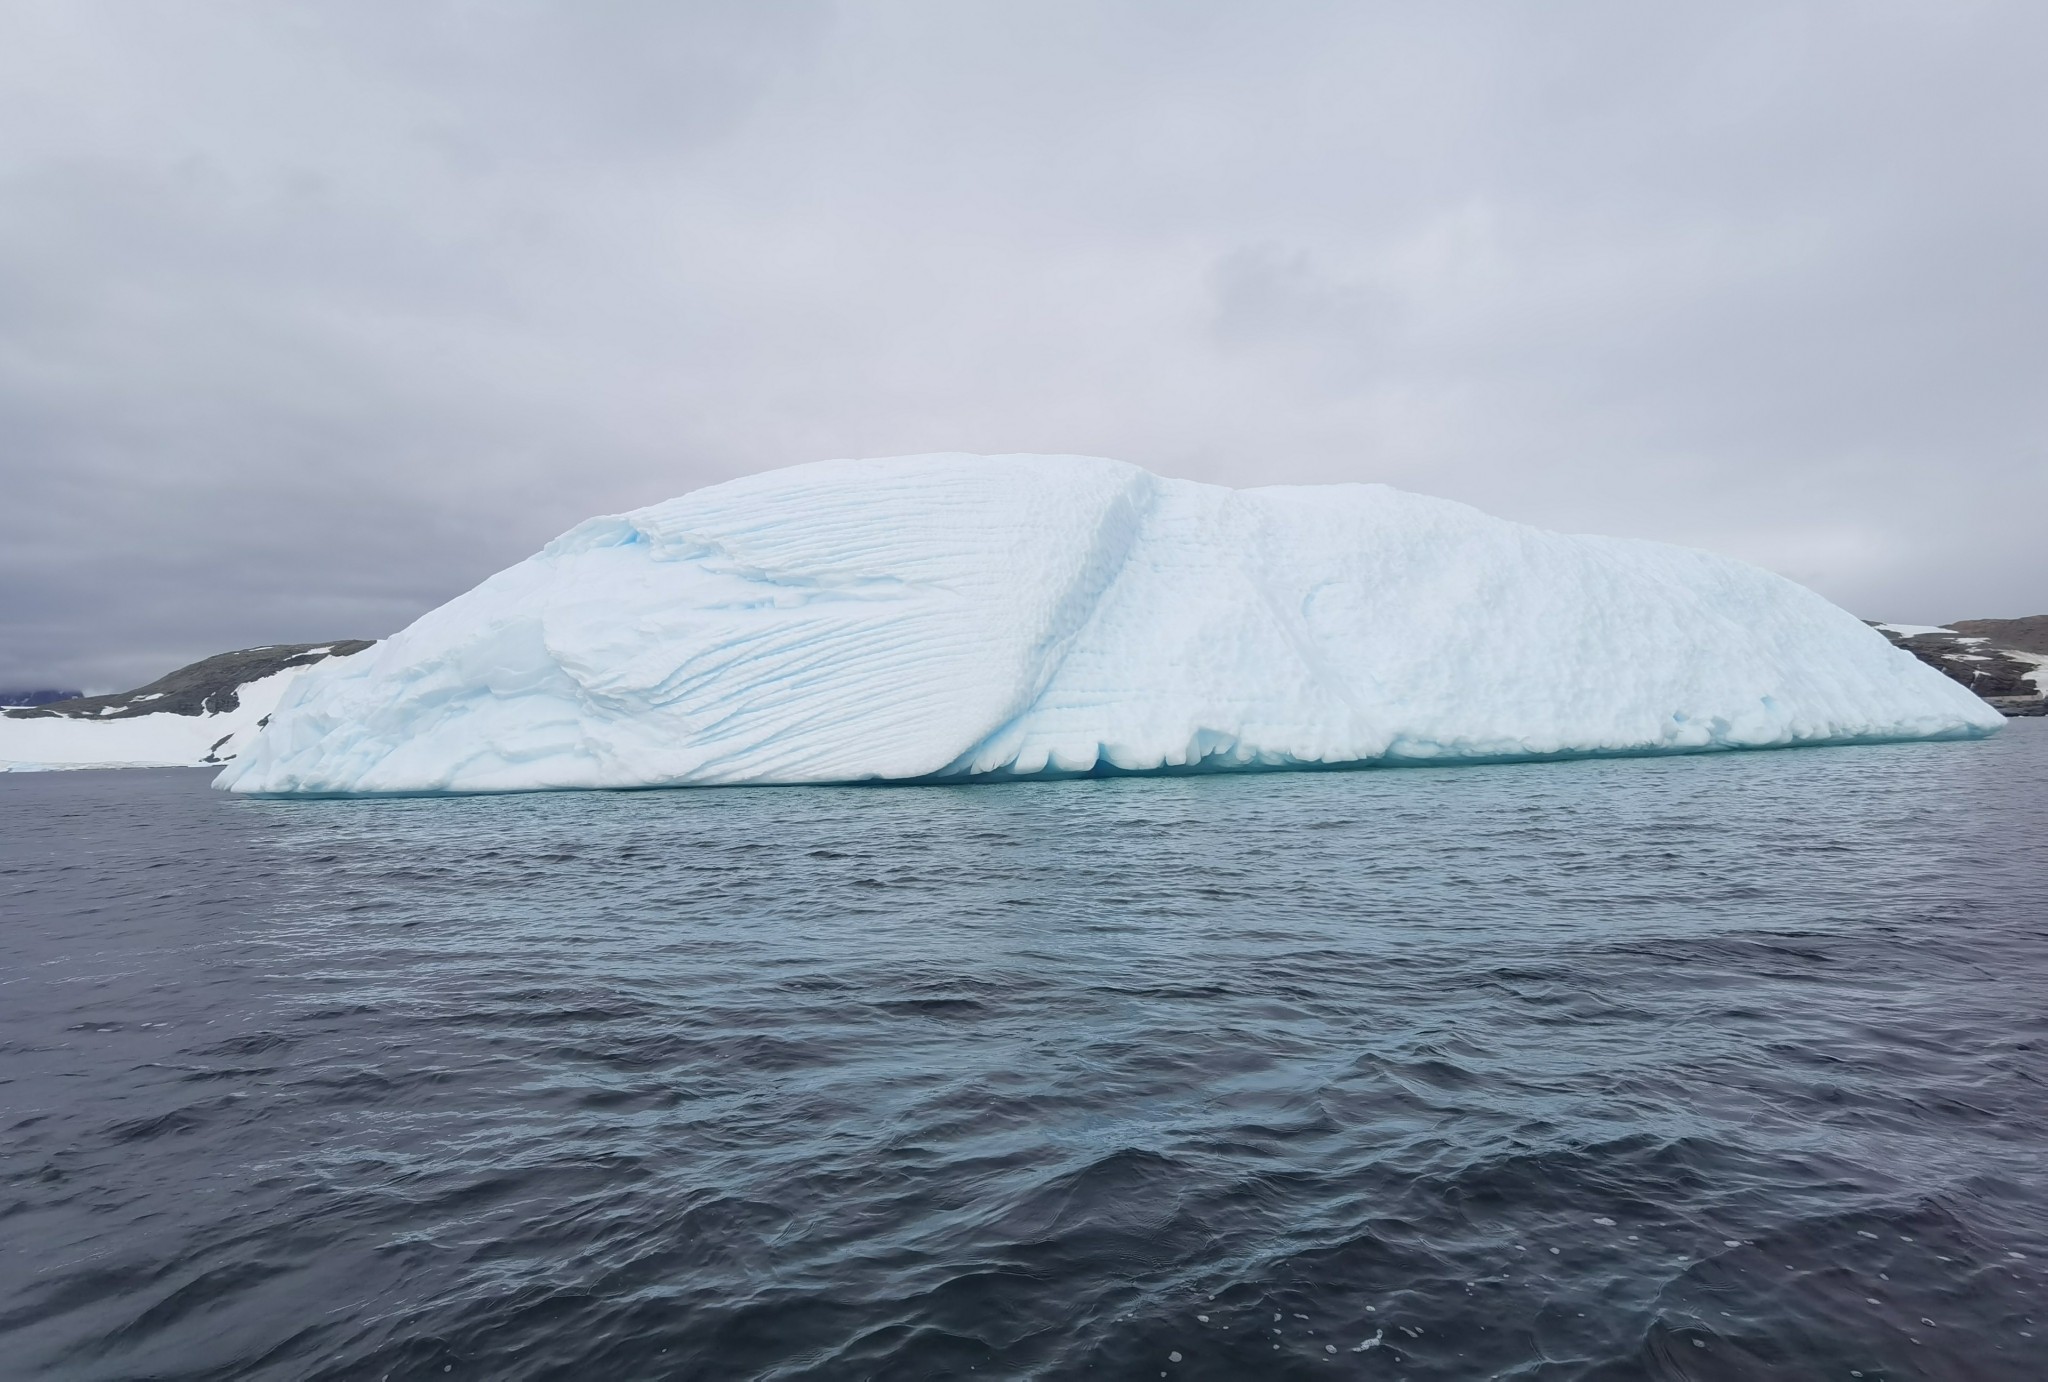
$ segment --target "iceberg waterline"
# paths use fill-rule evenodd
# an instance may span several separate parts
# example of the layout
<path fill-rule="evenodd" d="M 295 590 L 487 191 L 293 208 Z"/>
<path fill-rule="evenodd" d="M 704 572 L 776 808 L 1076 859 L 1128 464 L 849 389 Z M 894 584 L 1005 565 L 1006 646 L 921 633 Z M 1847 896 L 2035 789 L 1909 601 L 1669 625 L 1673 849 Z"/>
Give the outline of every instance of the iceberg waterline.
<path fill-rule="evenodd" d="M 816 463 L 744 478 L 623 515 L 592 519 L 363 654 L 310 669 L 216 786 L 259 793 L 379 793 L 906 780 L 1539 757 L 1977 736 L 1999 727 L 1995 710 L 1809 590 L 1758 568 L 1703 552 L 1645 541 L 1554 534 L 1378 484 L 1227 488 L 1159 477 L 1126 463 L 1084 456 L 932 456 Z"/>

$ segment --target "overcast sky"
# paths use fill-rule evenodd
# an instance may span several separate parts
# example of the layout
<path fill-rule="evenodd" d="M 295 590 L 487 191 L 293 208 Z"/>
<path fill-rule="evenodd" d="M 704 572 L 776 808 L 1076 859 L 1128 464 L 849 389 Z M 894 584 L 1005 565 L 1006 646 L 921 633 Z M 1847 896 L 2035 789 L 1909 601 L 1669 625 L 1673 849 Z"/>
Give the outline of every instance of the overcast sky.
<path fill-rule="evenodd" d="M 232 646 L 386 634 L 581 520 L 747 472 L 824 457 L 946 450 L 1088 452 L 1226 484 L 1383 480 L 1553 528 L 1661 538 L 1758 560 L 1866 616 L 1925 622 L 2048 611 L 2048 4 L 1937 0 L 1827 4 L 903 3 L 128 3 L 0 0 L 0 684 L 118 688 Z"/>

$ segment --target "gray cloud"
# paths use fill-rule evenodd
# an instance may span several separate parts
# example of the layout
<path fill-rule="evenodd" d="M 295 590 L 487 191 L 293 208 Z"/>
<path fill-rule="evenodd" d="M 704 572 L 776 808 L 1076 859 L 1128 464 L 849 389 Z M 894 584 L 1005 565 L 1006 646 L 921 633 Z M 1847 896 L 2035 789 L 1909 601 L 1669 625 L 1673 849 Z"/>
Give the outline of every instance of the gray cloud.
<path fill-rule="evenodd" d="M 579 520 L 755 469 L 828 456 L 944 449 L 1083 451 L 1231 484 L 1382 479 L 1548 526 L 1681 540 L 1762 561 L 1861 613 L 1920 621 L 2048 609 L 2041 513 L 2048 512 L 2048 260 L 2048 12 L 2024 3 L 1639 6 L 1057 4 L 154 4 L 0 1 L 0 6 L 0 681 L 126 685 L 225 646 L 386 633 Z"/>

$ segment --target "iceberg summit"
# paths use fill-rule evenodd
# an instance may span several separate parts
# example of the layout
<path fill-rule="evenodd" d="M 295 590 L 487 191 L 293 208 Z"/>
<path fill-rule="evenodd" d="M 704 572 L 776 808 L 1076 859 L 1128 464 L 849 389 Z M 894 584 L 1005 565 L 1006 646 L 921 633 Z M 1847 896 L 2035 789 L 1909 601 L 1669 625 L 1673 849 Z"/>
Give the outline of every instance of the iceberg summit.
<path fill-rule="evenodd" d="M 591 519 L 369 650 L 308 669 L 216 785 L 239 792 L 337 794 L 905 781 L 1488 760 L 1974 737 L 1998 728 L 1998 712 L 1807 588 L 1742 562 L 1656 542 L 1555 534 L 1373 483 L 1236 489 L 1159 477 L 1127 463 L 1088 457 L 934 455 L 816 463 L 738 479 L 623 515 Z"/>

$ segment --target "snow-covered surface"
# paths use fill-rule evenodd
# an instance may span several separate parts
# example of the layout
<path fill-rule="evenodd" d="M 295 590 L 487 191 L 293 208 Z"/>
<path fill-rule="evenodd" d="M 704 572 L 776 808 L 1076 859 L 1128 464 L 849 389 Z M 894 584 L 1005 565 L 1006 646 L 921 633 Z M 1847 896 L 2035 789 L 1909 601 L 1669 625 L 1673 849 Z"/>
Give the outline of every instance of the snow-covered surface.
<path fill-rule="evenodd" d="M 2026 674 L 2026 678 L 2034 687 L 2037 693 L 2048 697 L 2048 654 L 2005 648 L 2002 653 L 2009 660 L 2032 666 L 2032 670 Z"/>
<path fill-rule="evenodd" d="M 1909 638 L 1933 634 L 1955 635 L 1955 630 L 1941 626 L 1925 626 L 1891 623 L 1879 623 L 1875 627 L 1895 633 L 1902 637 Z M 1985 641 L 1980 639 L 1967 641 Z"/>
<path fill-rule="evenodd" d="M 0 717 L 0 772 L 123 767 L 195 766 L 229 759 L 241 749 L 262 717 L 271 713 L 290 685 L 308 669 L 297 666 L 240 686 L 236 710 L 208 715 L 149 714 L 110 720 L 59 716 L 24 718 Z"/>
<path fill-rule="evenodd" d="M 1377 484 L 1228 490 L 1093 458 L 943 456 L 819 463 L 740 479 L 625 515 L 592 519 L 365 653 L 313 667 L 217 785 L 245 792 L 409 792 L 864 780 L 1489 759 L 1973 736 L 1998 728 L 1998 713 L 1858 620 L 1793 582 L 1727 558 L 1649 542 L 1553 534 Z"/>

